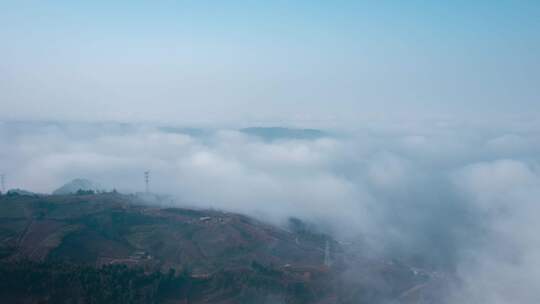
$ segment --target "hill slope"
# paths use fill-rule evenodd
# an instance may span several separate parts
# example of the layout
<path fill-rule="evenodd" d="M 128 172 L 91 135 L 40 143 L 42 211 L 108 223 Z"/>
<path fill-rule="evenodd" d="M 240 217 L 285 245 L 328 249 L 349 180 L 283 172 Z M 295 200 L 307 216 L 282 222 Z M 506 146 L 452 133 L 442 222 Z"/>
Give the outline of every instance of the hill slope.
<path fill-rule="evenodd" d="M 358 303 L 359 299 L 374 303 L 387 299 L 397 299 L 411 289 L 428 281 L 429 277 L 416 275 L 407 267 L 399 264 L 389 265 L 379 261 L 356 260 L 352 264 L 339 244 L 327 236 L 303 230 L 289 231 L 266 224 L 242 215 L 211 210 L 198 210 L 175 208 L 159 208 L 146 205 L 135 196 L 109 193 L 96 195 L 57 195 L 36 197 L 16 196 L 0 196 L 0 257 L 5 275 L 13 275 L 33 269 L 42 269 L 41 276 L 54 276 L 62 269 L 58 275 L 84 278 L 80 273 L 88 273 L 105 278 L 98 281 L 117 280 L 116 276 L 124 278 L 129 271 L 110 267 L 127 267 L 141 270 L 147 277 L 148 285 L 153 297 L 168 295 L 160 300 L 183 301 L 190 303 L 246 303 L 270 301 L 281 303 L 334 303 L 338 298 L 343 303 Z M 381 276 L 382 282 L 363 279 L 347 280 L 346 268 L 355 263 Z M 87 299 L 85 280 L 73 279 L 70 283 L 80 292 L 69 296 Z M 178 283 L 171 294 L 158 288 L 168 280 L 181 280 L 184 285 Z M 324 265 L 327 243 L 333 261 L 332 268 Z M 30 302 L 46 299 L 52 295 L 47 293 L 30 298 Z M 188 292 L 179 287 L 188 284 L 199 284 Z M 183 275 L 164 278 L 158 274 L 170 272 Z M 7 296 L 13 296 L 14 288 L 7 288 Z M 22 261 L 30 261 L 37 264 L 30 267 Z M 31 284 L 21 280 L 21 286 Z M 113 302 L 120 302 L 119 298 L 114 298 Z"/>

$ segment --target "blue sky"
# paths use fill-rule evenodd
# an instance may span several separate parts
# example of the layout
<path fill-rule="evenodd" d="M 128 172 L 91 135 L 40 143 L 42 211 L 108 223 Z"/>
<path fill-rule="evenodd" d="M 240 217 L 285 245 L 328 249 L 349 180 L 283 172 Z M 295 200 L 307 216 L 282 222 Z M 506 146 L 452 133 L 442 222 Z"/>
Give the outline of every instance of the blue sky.
<path fill-rule="evenodd" d="M 382 115 L 400 114 L 412 116 L 473 113 L 477 114 L 528 113 L 540 110 L 540 3 L 536 1 L 364 1 L 161 1 L 76 1 L 1 1 L 0 6 L 0 39 L 4 42 L 0 48 L 0 98 L 3 108 L 1 119 L 30 119 L 190 121 L 235 122 L 250 121 L 341 120 L 369 114 Z"/>

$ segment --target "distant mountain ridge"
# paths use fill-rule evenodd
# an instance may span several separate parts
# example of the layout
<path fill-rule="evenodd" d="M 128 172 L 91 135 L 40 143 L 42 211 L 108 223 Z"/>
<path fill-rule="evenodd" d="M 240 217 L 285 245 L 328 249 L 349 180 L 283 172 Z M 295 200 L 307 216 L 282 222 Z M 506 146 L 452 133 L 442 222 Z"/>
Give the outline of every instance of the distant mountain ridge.
<path fill-rule="evenodd" d="M 304 139 L 311 140 L 323 137 L 328 136 L 325 132 L 317 129 L 299 129 L 280 127 L 250 127 L 241 129 L 240 128 L 240 132 L 250 135 L 259 137 L 265 140 L 274 141 L 272 140 L 287 139 Z"/>

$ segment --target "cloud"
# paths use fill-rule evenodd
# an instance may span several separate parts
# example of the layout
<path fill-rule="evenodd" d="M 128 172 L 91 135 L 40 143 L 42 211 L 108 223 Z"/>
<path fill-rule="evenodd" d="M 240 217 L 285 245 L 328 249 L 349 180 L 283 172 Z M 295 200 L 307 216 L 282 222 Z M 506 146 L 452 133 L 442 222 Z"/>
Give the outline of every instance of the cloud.
<path fill-rule="evenodd" d="M 499 160 L 470 165 L 460 170 L 454 177 L 457 187 L 466 195 L 469 202 L 477 208 L 480 213 L 484 234 L 477 245 L 471 248 L 464 248 L 458 271 L 460 277 L 464 280 L 463 287 L 455 295 L 455 303 L 537 303 L 540 299 L 540 294 L 536 287 L 540 281 L 540 237 L 537 232 L 540 227 L 537 217 L 540 212 L 540 205 L 538 201 L 540 194 L 540 176 L 533 166 L 523 162 L 511 160 Z"/>
<path fill-rule="evenodd" d="M 538 177 L 527 164 L 519 161 L 504 159 L 486 163 L 478 163 L 470 165 L 458 171 L 454 178 L 454 182 L 467 194 L 471 196 L 471 201 L 480 205 L 482 209 L 487 211 L 508 206 L 514 206 L 520 203 L 521 199 L 517 201 L 513 201 L 518 193 L 527 194 L 539 184 Z"/>
<path fill-rule="evenodd" d="M 352 131 L 328 132 L 322 136 L 305 138 L 283 136 L 269 141 L 231 128 L 205 130 L 162 128 L 150 125 L 4 123 L 0 125 L 1 167 L 7 175 L 8 186 L 49 193 L 71 179 L 81 177 L 124 192 L 144 190 L 143 171 L 151 170 L 151 191 L 175 195 L 174 204 L 216 208 L 245 213 L 279 225 L 292 215 L 314 223 L 341 239 L 361 239 L 366 248 L 383 257 L 401 259 L 418 266 L 442 270 L 456 277 L 459 283 L 449 299 L 455 303 L 536 303 L 539 295 L 534 286 L 540 283 L 540 240 L 536 232 L 540 228 L 535 216 L 539 214 L 540 181 L 537 137 L 538 131 L 534 125 L 519 128 L 498 126 L 491 128 L 436 121 L 425 124 L 415 124 L 403 129 L 386 127 Z"/>

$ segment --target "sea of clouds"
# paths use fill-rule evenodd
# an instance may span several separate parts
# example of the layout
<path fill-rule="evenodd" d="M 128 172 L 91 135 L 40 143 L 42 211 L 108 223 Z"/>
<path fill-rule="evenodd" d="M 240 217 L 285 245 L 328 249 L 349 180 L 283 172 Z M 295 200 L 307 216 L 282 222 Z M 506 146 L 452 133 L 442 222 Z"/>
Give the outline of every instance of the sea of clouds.
<path fill-rule="evenodd" d="M 540 125 L 537 120 L 518 120 L 504 122 L 433 121 L 374 124 L 364 127 L 324 130 L 319 136 L 307 138 L 283 134 L 275 138 L 254 135 L 235 128 L 165 128 L 149 124 L 0 122 L 0 171 L 6 174 L 6 186 L 48 194 L 72 178 L 86 178 L 122 192 L 135 192 L 144 190 L 143 171 L 151 171 L 151 192 L 173 194 L 172 204 L 215 208 L 245 213 L 279 225 L 292 216 L 316 223 L 341 240 L 360 237 L 376 251 L 387 252 L 413 260 L 425 266 L 443 269 L 456 275 L 461 283 L 448 299 L 454 303 L 540 303 L 540 191 Z"/>

